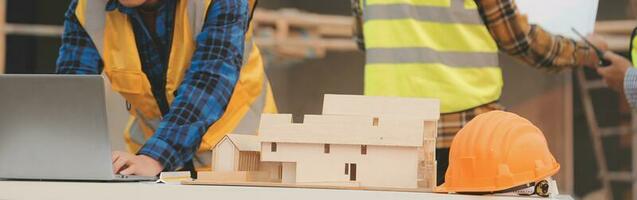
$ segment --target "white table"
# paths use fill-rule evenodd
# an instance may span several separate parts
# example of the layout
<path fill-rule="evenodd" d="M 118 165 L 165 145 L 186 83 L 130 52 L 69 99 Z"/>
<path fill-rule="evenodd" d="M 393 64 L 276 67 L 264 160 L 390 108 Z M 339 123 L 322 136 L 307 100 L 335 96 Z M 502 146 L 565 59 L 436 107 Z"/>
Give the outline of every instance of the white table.
<path fill-rule="evenodd" d="M 36 199 L 95 200 L 146 199 L 159 200 L 163 199 L 170 200 L 201 200 L 205 199 L 222 200 L 264 200 L 268 199 L 279 200 L 335 200 L 339 199 L 354 200 L 412 200 L 461 199 L 466 200 L 503 199 L 513 199 L 511 197 L 455 195 L 426 193 L 394 192 L 345 190 L 311 189 L 287 188 L 249 187 L 219 186 L 197 186 L 175 185 L 148 183 L 98 183 L 76 182 L 38 182 L 16 181 L 0 181 L 0 200 L 27 199 Z M 533 199 L 540 199 L 533 197 L 515 197 L 520 200 Z M 554 199 L 573 199 L 568 196 L 560 196 Z"/>

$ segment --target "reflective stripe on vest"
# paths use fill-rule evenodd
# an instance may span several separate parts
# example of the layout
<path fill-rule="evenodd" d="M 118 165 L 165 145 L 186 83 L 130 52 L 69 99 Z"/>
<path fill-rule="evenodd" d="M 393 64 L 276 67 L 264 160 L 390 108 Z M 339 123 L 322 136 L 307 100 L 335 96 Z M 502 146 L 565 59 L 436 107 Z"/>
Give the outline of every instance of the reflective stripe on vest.
<path fill-rule="evenodd" d="M 441 112 L 448 113 L 465 110 L 495 101 L 500 97 L 503 82 L 498 57 L 498 49 L 477 11 L 475 2 L 471 0 L 366 0 L 364 5 L 365 24 L 364 29 L 367 58 L 365 72 L 365 95 L 439 98 L 441 102 Z"/>
<path fill-rule="evenodd" d="M 84 28 L 91 37 L 104 61 L 104 72 L 110 79 L 114 90 L 118 91 L 132 106 L 131 113 L 133 117 L 126 132 L 130 134 L 126 136 L 130 151 L 137 151 L 141 144 L 153 134 L 157 124 L 161 119 L 161 114 L 151 91 L 149 81 L 141 69 L 141 62 L 138 55 L 134 34 L 128 16 L 116 10 L 106 12 L 105 7 L 109 0 L 79 0 L 76 15 Z M 238 80 L 225 112 L 218 121 L 209 128 L 203 138 L 199 151 L 207 151 L 225 135 L 236 130 L 248 134 L 255 134 L 261 112 L 276 112 L 276 108 L 260 54 L 259 50 L 254 43 L 251 36 L 252 24 L 246 32 L 246 40 L 244 48 L 244 58 Z M 208 8 L 212 4 L 212 0 L 182 0 L 177 3 L 173 36 L 173 41 L 167 70 L 166 93 L 169 104 L 174 100 L 174 93 L 181 83 L 186 72 L 190 65 L 190 61 L 196 46 L 196 38 L 202 29 Z M 250 5 L 254 5 L 254 0 L 250 0 Z M 143 131 L 143 136 L 138 135 Z"/>

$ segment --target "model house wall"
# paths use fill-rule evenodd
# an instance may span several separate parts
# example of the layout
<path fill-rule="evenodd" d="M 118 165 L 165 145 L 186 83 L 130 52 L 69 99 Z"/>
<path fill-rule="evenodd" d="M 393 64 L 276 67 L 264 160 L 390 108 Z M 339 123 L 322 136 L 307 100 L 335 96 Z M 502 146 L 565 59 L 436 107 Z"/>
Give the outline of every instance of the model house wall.
<path fill-rule="evenodd" d="M 237 164 L 238 165 L 236 157 L 239 155 L 238 148 L 237 150 L 235 146 L 226 136 L 213 150 L 213 154 L 212 167 L 213 171 L 223 172 L 234 171 L 238 168 Z"/>
<path fill-rule="evenodd" d="M 261 161 L 279 162 L 296 167 L 283 168 L 283 183 L 289 183 L 315 185 L 326 185 L 380 187 L 413 188 L 418 188 L 418 173 L 419 149 L 422 145 L 424 128 L 423 120 L 392 116 L 388 117 L 352 116 L 338 115 L 308 115 L 302 124 L 292 123 L 291 115 L 281 115 L 271 114 L 262 116 L 262 121 L 259 132 L 262 143 L 261 150 Z M 293 174 L 294 180 L 285 178 L 287 174 Z"/>
<path fill-rule="evenodd" d="M 284 176 L 289 172 L 296 179 L 289 179 L 283 178 L 283 183 L 290 183 L 316 185 L 356 186 L 377 187 L 417 188 L 417 179 L 418 153 L 415 147 L 373 146 L 374 145 L 367 146 L 367 154 L 361 155 L 361 145 L 347 145 L 329 144 L 330 152 L 325 154 L 325 144 L 309 144 L 277 143 L 277 152 L 271 152 L 271 143 L 264 143 L 262 147 L 262 160 L 284 162 L 295 166 L 295 168 L 283 169 Z M 352 173 L 352 164 L 356 165 L 356 171 Z"/>
<path fill-rule="evenodd" d="M 425 124 L 424 129 L 424 138 L 422 147 L 419 150 L 419 187 L 424 188 L 433 188 L 436 184 L 436 174 L 437 164 L 435 160 L 435 141 L 437 137 L 438 122 L 440 115 L 439 100 L 435 99 L 411 98 L 389 97 L 362 96 L 356 95 L 340 95 L 328 94 L 324 96 L 323 109 L 323 115 L 358 115 L 378 117 L 383 116 L 389 116 L 410 117 L 423 120 Z"/>

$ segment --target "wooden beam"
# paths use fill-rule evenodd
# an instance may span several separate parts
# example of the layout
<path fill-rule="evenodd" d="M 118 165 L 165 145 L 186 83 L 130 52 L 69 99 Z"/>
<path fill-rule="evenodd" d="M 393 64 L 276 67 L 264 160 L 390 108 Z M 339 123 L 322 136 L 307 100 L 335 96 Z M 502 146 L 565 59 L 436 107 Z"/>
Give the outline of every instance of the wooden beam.
<path fill-rule="evenodd" d="M 259 47 L 273 51 L 279 56 L 283 57 L 302 58 L 320 58 L 325 56 L 327 51 L 357 51 L 358 47 L 353 39 L 354 18 L 350 16 L 328 15 L 314 14 L 291 9 L 282 9 L 274 11 L 263 9 L 257 9 L 253 18 L 255 35 L 255 40 Z"/>
<path fill-rule="evenodd" d="M 614 20 L 610 21 L 600 21 L 596 23 L 595 28 L 595 33 L 609 34 L 613 34 L 630 35 L 635 27 L 637 27 L 637 21 L 635 20 Z"/>
<path fill-rule="evenodd" d="M 280 20 L 285 20 L 292 26 L 308 27 L 328 25 L 326 26 L 352 26 L 354 22 L 353 17 L 349 16 L 345 16 L 325 15 L 303 12 L 293 9 L 282 9 L 278 11 L 274 11 L 263 9 L 256 9 L 253 20 L 255 20 L 260 24 L 266 24 L 270 23 L 271 24 L 275 23 Z"/>
<path fill-rule="evenodd" d="M 625 52 L 629 50 L 630 40 L 631 35 L 634 28 L 637 27 L 637 20 L 615 20 L 611 21 L 600 21 L 596 23 L 595 34 L 603 38 L 607 42 L 609 46 L 609 50 L 621 52 Z"/>
<path fill-rule="evenodd" d="M 24 24 L 16 24 L 8 23 L 4 25 L 4 31 L 6 35 L 24 35 L 44 37 L 59 37 L 63 34 L 63 30 L 64 30 L 63 26 L 53 25 L 46 25 Z"/>
<path fill-rule="evenodd" d="M 630 39 L 630 35 L 616 35 L 602 34 L 598 34 L 602 39 L 608 43 L 609 49 L 609 50 L 619 52 L 625 52 L 629 51 Z"/>

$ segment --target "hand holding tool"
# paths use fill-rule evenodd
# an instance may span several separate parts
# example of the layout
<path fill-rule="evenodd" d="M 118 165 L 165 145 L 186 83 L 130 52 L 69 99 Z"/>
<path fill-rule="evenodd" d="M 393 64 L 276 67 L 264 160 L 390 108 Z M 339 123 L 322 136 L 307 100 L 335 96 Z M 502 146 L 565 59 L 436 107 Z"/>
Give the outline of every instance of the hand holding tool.
<path fill-rule="evenodd" d="M 592 48 L 593 48 L 596 53 L 597 56 L 600 61 L 599 66 L 604 67 L 611 65 L 612 63 L 604 58 L 604 52 L 602 51 L 592 43 L 588 40 L 574 28 L 572 28 L 572 31 L 576 34 Z"/>

